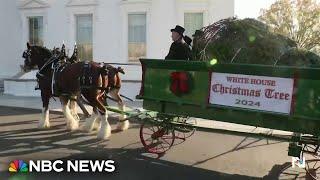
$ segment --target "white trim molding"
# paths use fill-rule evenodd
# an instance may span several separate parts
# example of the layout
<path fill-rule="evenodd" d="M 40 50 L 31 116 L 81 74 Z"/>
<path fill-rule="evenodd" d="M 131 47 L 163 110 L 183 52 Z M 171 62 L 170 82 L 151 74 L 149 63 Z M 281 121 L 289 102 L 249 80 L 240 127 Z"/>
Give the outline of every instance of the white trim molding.
<path fill-rule="evenodd" d="M 120 4 L 121 6 L 126 5 L 132 5 L 136 4 L 138 5 L 147 4 L 145 5 L 151 4 L 151 1 L 153 0 L 121 0 Z"/>
<path fill-rule="evenodd" d="M 98 4 L 97 0 L 85 0 L 87 1 L 80 0 L 69 0 L 69 1 L 66 6 L 68 7 L 81 6 L 97 6 L 99 3 Z"/>
<path fill-rule="evenodd" d="M 150 22 L 151 0 L 122 0 L 120 3 L 121 14 L 122 26 L 122 38 L 121 43 L 122 51 L 120 59 L 125 59 L 125 60 L 130 63 L 134 63 L 133 61 L 129 61 L 128 54 L 128 14 L 141 13 L 145 13 L 146 15 L 146 57 L 150 56 L 149 55 L 150 43 L 150 34 L 149 30 Z"/>
<path fill-rule="evenodd" d="M 19 6 L 19 9 L 29 9 L 44 8 L 48 8 L 51 6 L 48 3 L 42 0 L 28 0 L 21 2 Z"/>
<path fill-rule="evenodd" d="M 27 7 L 29 8 L 20 8 L 20 16 L 22 24 L 22 42 L 21 49 L 24 50 L 26 49 L 26 42 L 30 41 L 29 40 L 28 34 L 29 36 L 29 30 L 28 19 L 29 17 L 42 16 L 43 18 L 43 45 L 46 46 L 47 46 L 47 42 L 48 22 L 48 17 L 47 8 L 39 8 L 38 6 L 35 8 L 30 8 L 30 6 Z M 34 0 L 34 2 L 38 1 L 39 0 Z"/>

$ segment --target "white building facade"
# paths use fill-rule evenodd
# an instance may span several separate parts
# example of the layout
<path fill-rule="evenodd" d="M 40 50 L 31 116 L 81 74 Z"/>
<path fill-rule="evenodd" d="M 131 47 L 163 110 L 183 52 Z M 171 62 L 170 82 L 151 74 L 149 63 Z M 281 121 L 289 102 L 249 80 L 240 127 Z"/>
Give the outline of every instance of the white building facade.
<path fill-rule="evenodd" d="M 234 16 L 234 0 L 0 0 L 0 20 L 1 24 L 0 33 L 0 38 L 1 42 L 0 49 L 0 78 L 9 78 L 16 74 L 20 69 L 19 65 L 23 64 L 22 53 L 26 48 L 26 42 L 30 42 L 33 44 L 42 45 L 51 48 L 59 46 L 64 42 L 71 55 L 75 41 L 79 48 L 82 60 L 92 60 L 100 62 L 113 63 L 118 63 L 139 64 L 138 58 L 163 59 L 168 52 L 171 42 L 171 36 L 170 29 L 178 24 L 184 26 L 188 35 L 191 36 L 195 30 L 221 19 Z M 124 67 L 127 73 L 124 78 L 127 80 L 140 80 L 141 74 L 139 65 Z"/>

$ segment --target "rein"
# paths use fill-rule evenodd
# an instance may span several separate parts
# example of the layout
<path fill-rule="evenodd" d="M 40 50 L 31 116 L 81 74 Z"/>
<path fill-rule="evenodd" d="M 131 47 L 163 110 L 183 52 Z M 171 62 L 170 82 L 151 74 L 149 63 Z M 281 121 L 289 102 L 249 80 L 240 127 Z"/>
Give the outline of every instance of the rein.
<path fill-rule="evenodd" d="M 41 71 L 47 67 L 56 60 L 57 60 L 57 56 L 53 55 L 51 58 L 50 57 L 48 61 L 46 61 L 46 62 L 39 70 L 37 73 L 37 75 L 41 76 L 39 77 L 43 77 L 46 76 L 41 73 Z"/>

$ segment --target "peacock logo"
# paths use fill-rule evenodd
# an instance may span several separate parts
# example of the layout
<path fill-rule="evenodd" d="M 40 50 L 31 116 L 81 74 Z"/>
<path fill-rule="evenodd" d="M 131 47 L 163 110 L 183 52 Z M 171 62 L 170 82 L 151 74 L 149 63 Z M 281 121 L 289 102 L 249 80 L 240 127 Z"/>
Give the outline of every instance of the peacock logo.
<path fill-rule="evenodd" d="M 28 172 L 28 165 L 22 160 L 14 160 L 14 161 L 10 163 L 9 168 L 9 172 L 14 173 L 21 172 L 25 173 Z"/>

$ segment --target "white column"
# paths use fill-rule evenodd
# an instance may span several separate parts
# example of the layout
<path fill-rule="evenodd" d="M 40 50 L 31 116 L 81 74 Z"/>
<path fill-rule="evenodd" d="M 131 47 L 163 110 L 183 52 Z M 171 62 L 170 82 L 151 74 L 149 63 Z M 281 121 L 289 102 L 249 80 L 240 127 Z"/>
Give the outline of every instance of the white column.
<path fill-rule="evenodd" d="M 152 0 L 150 20 L 147 22 L 149 25 L 148 34 L 147 38 L 148 42 L 147 48 L 148 54 L 147 53 L 148 58 L 164 59 L 168 52 L 171 42 L 171 34 L 170 30 L 175 26 L 177 22 L 177 18 L 176 1 L 174 0 Z"/>

